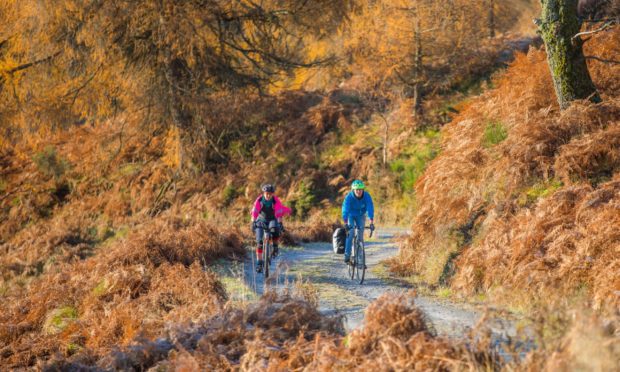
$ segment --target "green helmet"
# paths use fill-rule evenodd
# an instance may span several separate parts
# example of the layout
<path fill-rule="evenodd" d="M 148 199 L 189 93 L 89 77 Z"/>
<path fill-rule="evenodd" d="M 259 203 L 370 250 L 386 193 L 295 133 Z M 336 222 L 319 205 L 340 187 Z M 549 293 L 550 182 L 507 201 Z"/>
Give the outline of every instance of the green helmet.
<path fill-rule="evenodd" d="M 365 188 L 365 186 L 363 182 L 359 180 L 354 180 L 352 184 L 352 190 L 364 190 Z"/>

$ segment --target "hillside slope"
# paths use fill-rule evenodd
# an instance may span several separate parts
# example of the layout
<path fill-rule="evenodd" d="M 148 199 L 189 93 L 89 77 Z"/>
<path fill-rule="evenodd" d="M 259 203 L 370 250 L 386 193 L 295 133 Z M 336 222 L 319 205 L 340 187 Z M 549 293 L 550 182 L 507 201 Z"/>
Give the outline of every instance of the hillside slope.
<path fill-rule="evenodd" d="M 221 106 L 220 122 L 239 131 L 226 153 L 227 163 L 214 165 L 211 171 L 198 174 L 189 170 L 179 173 L 176 161 L 178 138 L 174 131 L 164 132 L 143 127 L 125 126 L 123 118 L 98 124 L 75 127 L 44 138 L 37 134 L 0 149 L 0 183 L 3 193 L 0 199 L 0 297 L 5 305 L 0 316 L 1 364 L 16 367 L 32 366 L 56 354 L 71 355 L 87 349 L 92 358 L 114 346 L 121 346 L 133 341 L 135 337 L 155 337 L 162 332 L 164 324 L 181 320 L 199 320 L 219 313 L 228 298 L 220 279 L 210 268 L 218 259 L 233 260 L 245 257 L 250 234 L 237 226 L 246 226 L 250 206 L 263 181 L 277 179 L 280 193 L 293 208 L 297 217 L 304 217 L 325 198 L 333 197 L 347 181 L 342 175 L 331 186 L 326 183 L 335 173 L 346 175 L 351 162 L 344 159 L 333 166 L 318 167 L 319 150 L 352 124 L 348 120 L 363 121 L 364 109 L 359 106 L 340 103 L 338 96 L 301 92 L 289 92 L 265 98 L 248 96 L 240 106 Z M 331 225 L 325 218 L 309 218 L 305 226 L 287 221 L 287 241 L 329 238 Z"/>
<path fill-rule="evenodd" d="M 544 51 L 534 50 L 518 57 L 505 74 L 496 79 L 496 88 L 471 101 L 467 108 L 442 130 L 441 152 L 416 184 L 416 191 L 419 204 L 412 226 L 413 234 L 402 249 L 399 260 L 394 262 L 394 269 L 403 273 L 417 275 L 422 281 L 434 285 L 447 285 L 464 296 L 476 293 L 489 295 L 496 301 L 527 307 L 540 299 L 569 298 L 585 294 L 596 307 L 619 304 L 620 276 L 620 98 L 620 65 L 612 61 L 620 55 L 620 31 L 616 29 L 593 37 L 584 48 L 594 81 L 603 98 L 603 103 L 595 105 L 579 101 L 563 112 L 558 111 Z"/>

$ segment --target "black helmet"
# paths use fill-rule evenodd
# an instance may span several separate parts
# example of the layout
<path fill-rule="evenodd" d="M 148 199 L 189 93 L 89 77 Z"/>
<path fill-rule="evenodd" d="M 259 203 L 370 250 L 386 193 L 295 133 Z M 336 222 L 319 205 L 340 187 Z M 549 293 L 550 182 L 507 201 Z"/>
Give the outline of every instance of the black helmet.
<path fill-rule="evenodd" d="M 264 184 L 261 188 L 263 192 L 267 192 L 274 193 L 275 191 L 275 187 L 271 184 Z"/>

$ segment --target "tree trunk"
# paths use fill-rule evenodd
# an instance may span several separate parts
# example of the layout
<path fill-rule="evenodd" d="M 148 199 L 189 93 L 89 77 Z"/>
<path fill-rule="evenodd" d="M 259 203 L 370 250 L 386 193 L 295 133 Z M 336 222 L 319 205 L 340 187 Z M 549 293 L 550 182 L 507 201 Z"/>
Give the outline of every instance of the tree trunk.
<path fill-rule="evenodd" d="M 494 38 L 495 36 L 495 14 L 494 10 L 495 6 L 495 0 L 489 0 L 489 5 L 487 23 L 489 34 L 489 38 Z"/>
<path fill-rule="evenodd" d="M 191 115 L 184 107 L 180 88 L 183 84 L 182 77 L 182 64 L 180 60 L 173 58 L 170 45 L 162 45 L 163 61 L 162 69 L 165 80 L 164 84 L 167 90 L 168 109 L 174 126 L 178 129 L 179 137 L 179 142 L 177 156 L 177 173 L 183 169 L 185 158 L 184 148 L 190 128 Z M 167 34 L 168 28 L 167 16 L 170 11 L 170 4 L 165 4 L 163 0 L 160 0 L 160 11 L 159 24 L 163 35 Z"/>
<path fill-rule="evenodd" d="M 417 118 L 421 116 L 422 112 L 421 104 L 422 104 L 421 90 L 422 68 L 422 53 L 421 30 L 420 16 L 416 9 L 415 19 L 414 44 L 414 79 L 413 83 L 414 115 Z"/>
<path fill-rule="evenodd" d="M 174 73 L 174 67 L 169 57 L 170 53 L 166 50 L 165 54 L 164 67 L 164 73 L 167 81 L 168 95 L 168 109 L 171 115 L 173 125 L 178 129 L 179 135 L 179 143 L 177 155 L 178 164 L 177 171 L 182 170 L 184 161 L 185 153 L 184 155 L 185 138 L 188 130 L 187 119 L 187 115 L 185 115 L 180 98 L 178 94 L 178 89 L 175 85 L 176 81 Z"/>
<path fill-rule="evenodd" d="M 382 115 L 380 115 L 380 116 L 384 122 L 383 151 L 383 167 L 386 168 L 387 166 L 388 160 L 389 132 L 389 123 L 387 119 Z"/>
<path fill-rule="evenodd" d="M 537 21 L 547 52 L 548 62 L 560 108 L 565 110 L 572 101 L 579 99 L 589 99 L 593 102 L 601 102 L 600 98 L 593 83 L 587 67 L 582 48 L 583 42 L 579 37 L 572 39 L 580 30 L 580 23 L 577 16 L 577 6 L 578 0 L 541 0 L 542 10 L 541 20 Z"/>

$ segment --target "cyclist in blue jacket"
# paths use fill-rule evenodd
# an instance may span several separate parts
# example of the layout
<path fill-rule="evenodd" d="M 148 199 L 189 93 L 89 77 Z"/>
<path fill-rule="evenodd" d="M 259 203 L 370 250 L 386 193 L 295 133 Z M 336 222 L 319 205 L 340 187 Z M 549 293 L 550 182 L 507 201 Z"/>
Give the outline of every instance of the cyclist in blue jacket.
<path fill-rule="evenodd" d="M 342 216 L 347 232 L 354 228 L 358 229 L 358 236 L 363 240 L 363 235 L 366 216 L 370 219 L 370 229 L 374 231 L 374 207 L 372 199 L 369 193 L 365 191 L 365 186 L 363 182 L 359 180 L 355 180 L 352 184 L 352 190 L 346 196 L 343 202 L 342 209 Z M 353 233 L 349 232 L 347 235 L 344 259 L 345 263 L 349 262 L 352 247 Z"/>

